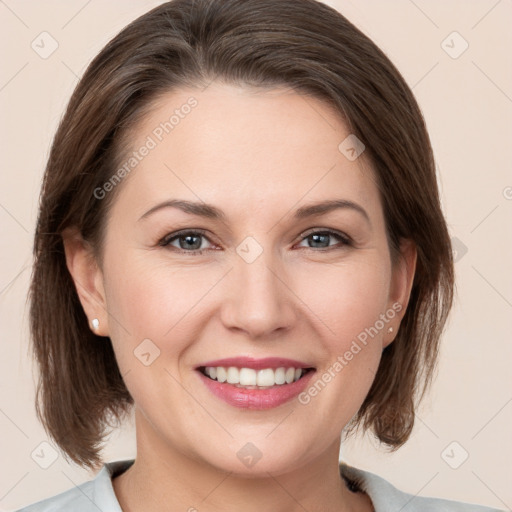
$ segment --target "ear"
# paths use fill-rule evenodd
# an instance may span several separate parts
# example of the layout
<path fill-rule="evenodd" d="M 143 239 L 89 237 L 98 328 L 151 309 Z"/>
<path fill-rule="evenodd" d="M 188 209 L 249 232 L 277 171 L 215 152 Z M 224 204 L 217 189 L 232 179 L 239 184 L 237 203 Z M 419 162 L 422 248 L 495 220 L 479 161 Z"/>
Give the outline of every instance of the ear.
<path fill-rule="evenodd" d="M 92 248 L 88 242 L 84 241 L 79 231 L 75 228 L 68 228 L 63 231 L 62 235 L 67 266 L 75 285 L 80 302 L 89 321 L 89 326 L 92 326 L 92 319 L 99 319 L 99 327 L 96 329 L 92 329 L 95 334 L 101 336 L 109 336 L 107 306 L 104 288 L 103 275 L 96 261 Z"/>
<path fill-rule="evenodd" d="M 409 300 L 416 269 L 417 253 L 416 244 L 410 239 L 402 239 L 400 246 L 400 253 L 397 260 L 392 266 L 392 274 L 388 304 L 388 308 L 396 312 L 395 318 L 388 323 L 393 328 L 393 332 L 385 334 L 383 341 L 383 348 L 390 344 L 394 339 L 399 328 L 401 320 L 405 314 Z"/>

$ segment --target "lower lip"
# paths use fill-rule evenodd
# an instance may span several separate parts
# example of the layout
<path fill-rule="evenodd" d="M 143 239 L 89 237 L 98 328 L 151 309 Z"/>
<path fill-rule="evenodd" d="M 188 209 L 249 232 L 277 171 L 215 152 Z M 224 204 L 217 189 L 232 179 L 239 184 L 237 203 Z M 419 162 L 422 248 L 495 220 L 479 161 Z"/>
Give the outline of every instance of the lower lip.
<path fill-rule="evenodd" d="M 315 371 L 311 370 L 298 380 L 290 384 L 276 385 L 270 388 L 264 389 L 251 389 L 241 388 L 225 382 L 221 383 L 216 380 L 210 379 L 198 370 L 198 374 L 208 389 L 216 396 L 232 406 L 244 409 L 262 410 L 274 408 L 291 400 L 301 393 L 305 389 L 312 377 Z"/>

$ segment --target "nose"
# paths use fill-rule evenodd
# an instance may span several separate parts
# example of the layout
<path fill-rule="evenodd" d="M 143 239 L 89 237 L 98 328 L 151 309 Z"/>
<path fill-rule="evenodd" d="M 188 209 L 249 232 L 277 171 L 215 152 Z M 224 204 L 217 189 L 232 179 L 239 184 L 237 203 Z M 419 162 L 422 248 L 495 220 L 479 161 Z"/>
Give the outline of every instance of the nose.
<path fill-rule="evenodd" d="M 264 251 L 256 260 L 249 263 L 241 257 L 236 256 L 233 270 L 228 274 L 227 291 L 223 299 L 221 319 L 227 329 L 243 331 L 250 339 L 268 339 L 274 336 L 282 336 L 283 332 L 290 329 L 297 320 L 296 298 L 287 280 L 283 266 L 274 260 Z"/>

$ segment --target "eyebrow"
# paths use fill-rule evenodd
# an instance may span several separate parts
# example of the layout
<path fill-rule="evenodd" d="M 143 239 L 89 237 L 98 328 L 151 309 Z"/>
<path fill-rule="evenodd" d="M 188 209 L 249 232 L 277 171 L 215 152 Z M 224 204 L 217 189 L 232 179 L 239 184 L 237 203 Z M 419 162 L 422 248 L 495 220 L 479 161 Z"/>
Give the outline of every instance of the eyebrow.
<path fill-rule="evenodd" d="M 313 204 L 300 207 L 295 213 L 294 218 L 301 219 L 309 217 L 322 215 L 337 209 L 350 209 L 357 212 L 363 216 L 367 222 L 371 225 L 370 217 L 364 208 L 355 202 L 348 200 L 341 199 L 339 200 L 328 200 Z"/>
<path fill-rule="evenodd" d="M 167 208 L 176 208 L 181 210 L 186 213 L 211 219 L 226 221 L 226 214 L 221 210 L 214 206 L 203 202 L 198 202 L 174 199 L 162 202 L 154 206 L 140 217 L 139 221 L 148 217 L 157 211 Z M 337 200 L 328 200 L 300 207 L 295 211 L 294 218 L 301 219 L 318 216 L 322 215 L 337 209 L 350 209 L 357 212 L 363 216 L 371 226 L 371 222 L 368 214 L 364 208 L 353 201 L 342 199 Z"/>

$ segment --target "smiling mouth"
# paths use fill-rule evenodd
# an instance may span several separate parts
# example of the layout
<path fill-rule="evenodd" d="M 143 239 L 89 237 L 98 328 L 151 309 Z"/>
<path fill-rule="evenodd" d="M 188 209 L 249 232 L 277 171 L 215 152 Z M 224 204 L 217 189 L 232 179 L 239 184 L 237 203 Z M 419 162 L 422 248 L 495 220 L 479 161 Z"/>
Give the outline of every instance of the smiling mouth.
<path fill-rule="evenodd" d="M 236 387 L 247 389 L 266 389 L 291 384 L 301 379 L 308 373 L 315 370 L 313 368 L 303 368 L 287 367 L 256 369 L 243 367 L 203 366 L 197 369 L 208 378 L 217 382 L 230 384 Z"/>

